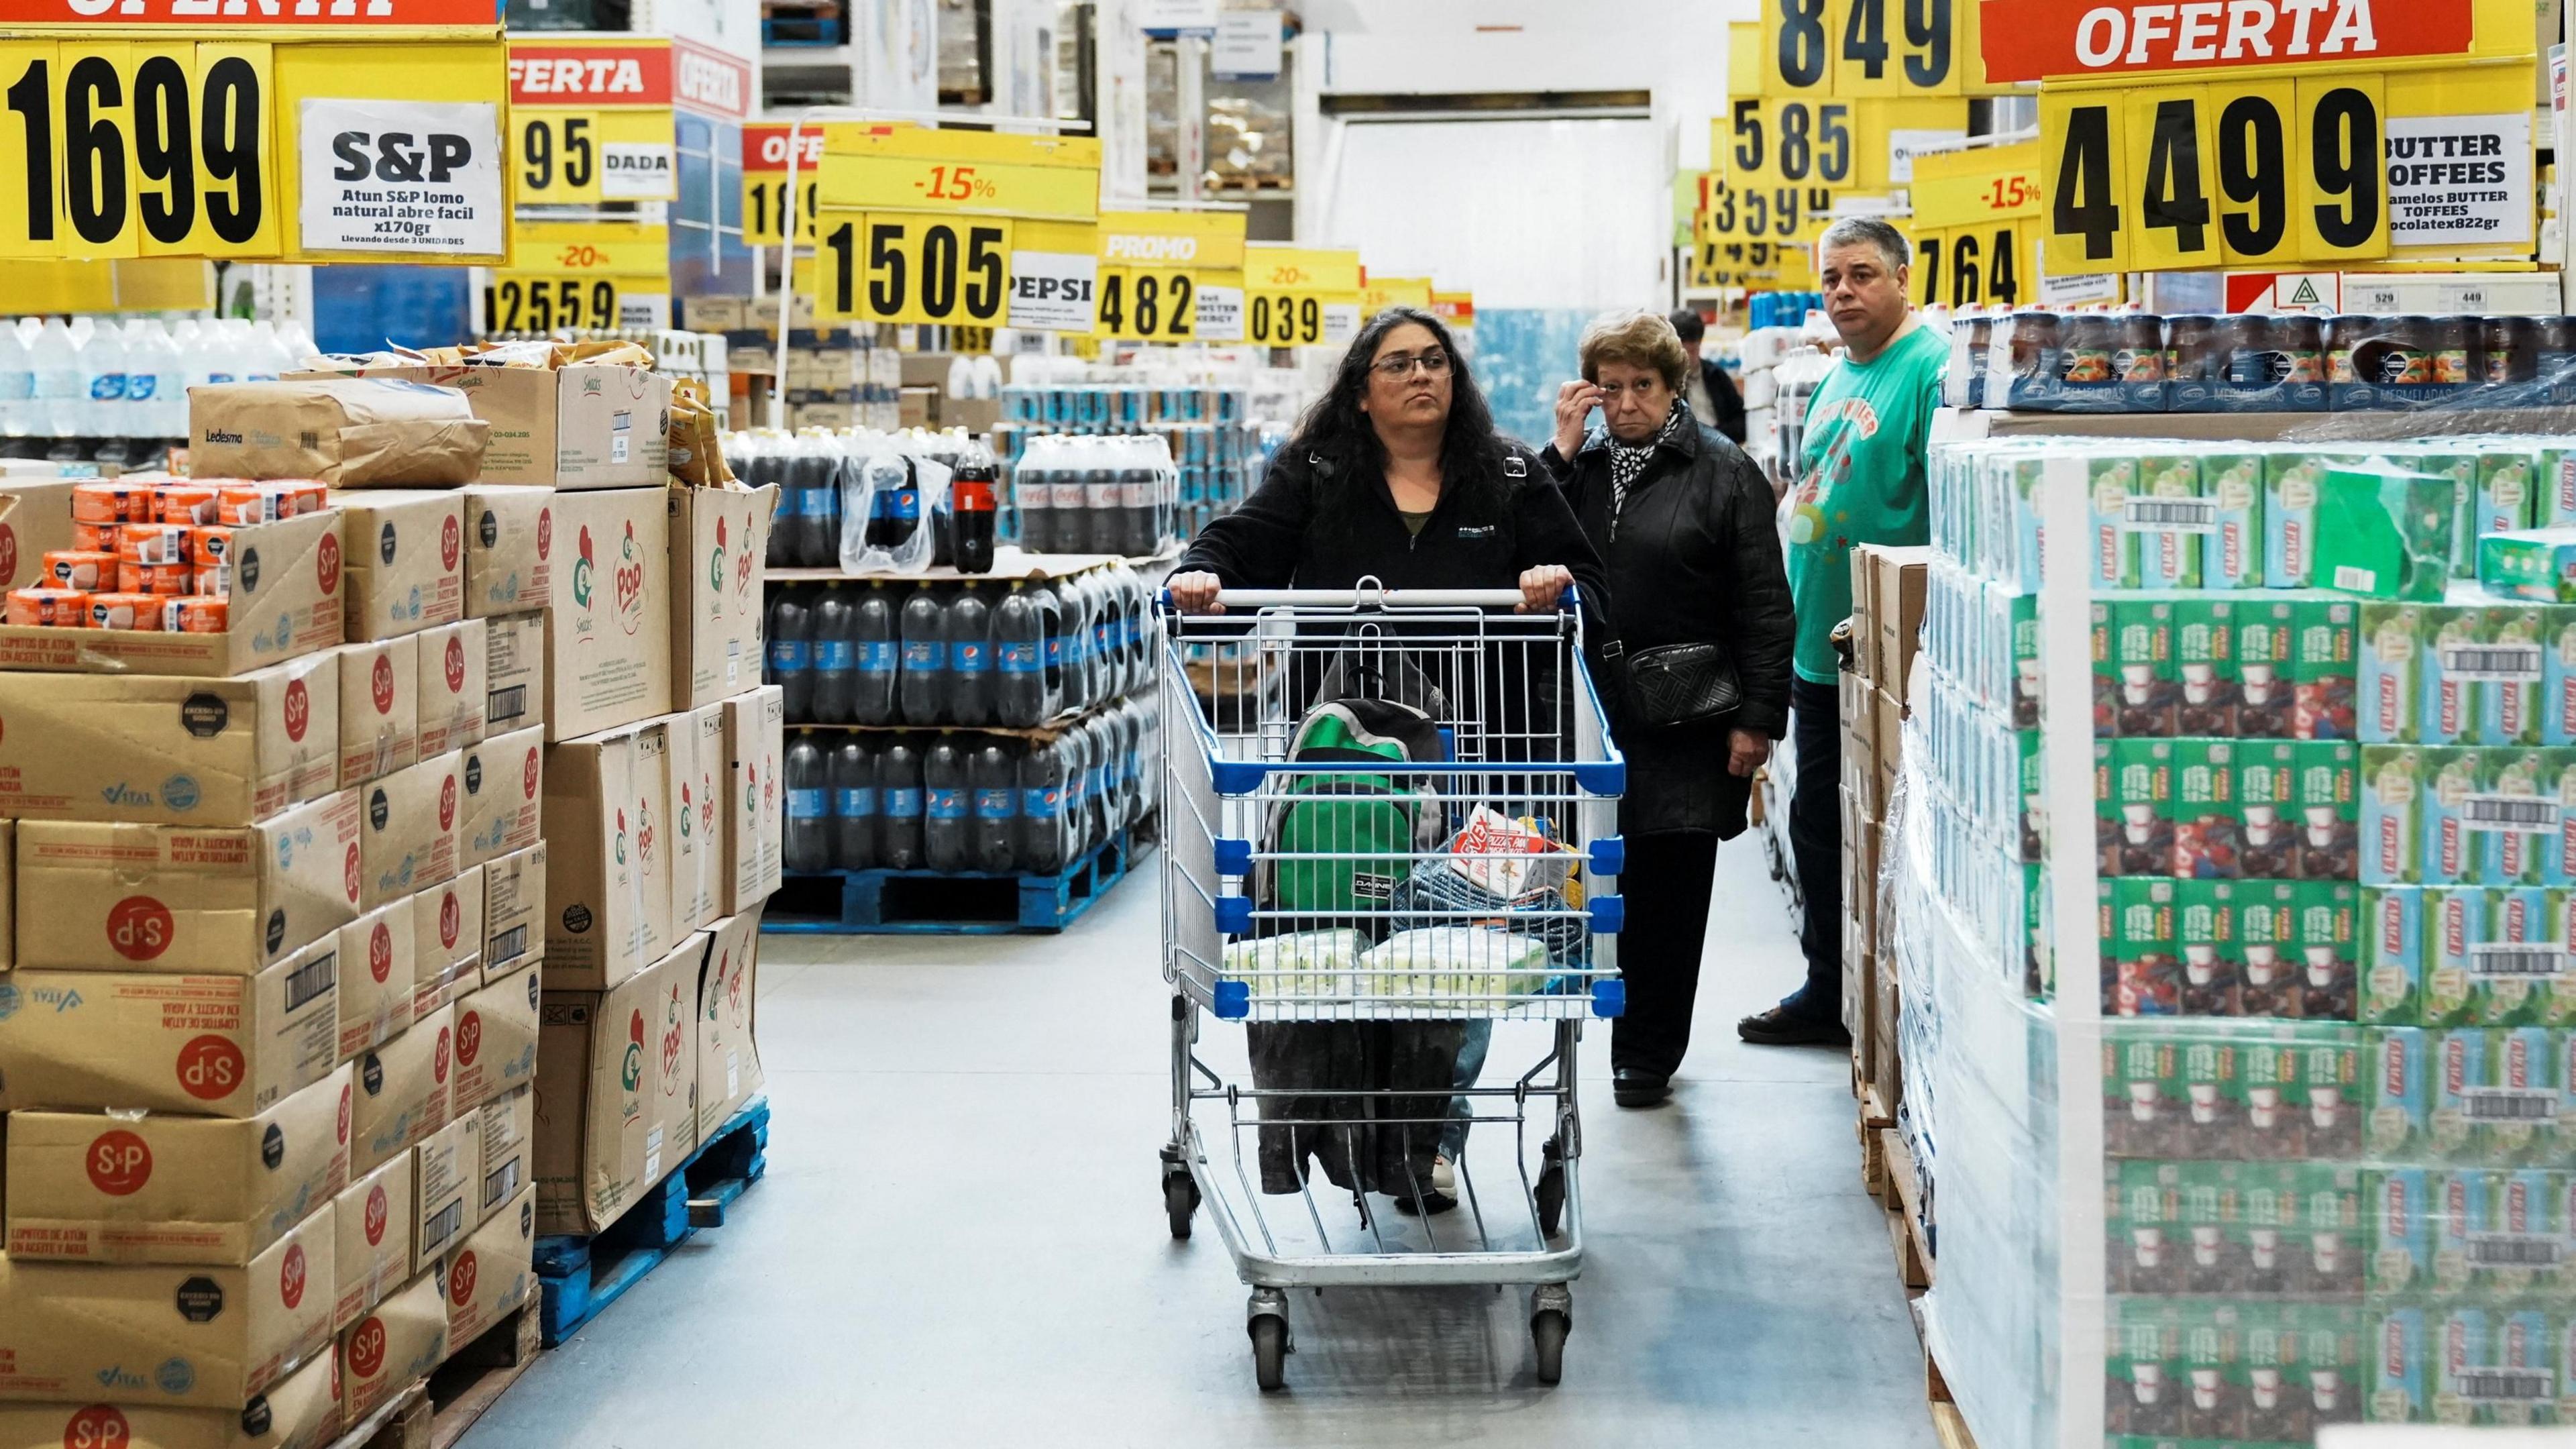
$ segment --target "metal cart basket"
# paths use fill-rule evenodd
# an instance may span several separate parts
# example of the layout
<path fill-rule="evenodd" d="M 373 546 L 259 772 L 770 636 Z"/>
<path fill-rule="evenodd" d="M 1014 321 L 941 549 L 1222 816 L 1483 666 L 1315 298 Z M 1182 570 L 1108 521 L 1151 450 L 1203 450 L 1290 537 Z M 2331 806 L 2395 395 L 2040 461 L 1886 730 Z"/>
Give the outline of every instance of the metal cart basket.
<path fill-rule="evenodd" d="M 1352 591 L 1225 591 L 1218 615 L 1166 617 L 1166 666 L 1160 678 L 1164 781 L 1164 972 L 1171 985 L 1172 1140 L 1161 1155 L 1169 1230 L 1184 1239 L 1203 1200 L 1250 1293 L 1248 1325 L 1260 1387 L 1280 1387 L 1288 1352 L 1287 1289 L 1359 1286 L 1529 1285 L 1538 1381 L 1556 1383 L 1582 1254 L 1577 1048 L 1584 1019 L 1620 1015 L 1617 801 L 1625 776 L 1583 661 L 1578 613 L 1513 614 L 1516 591 L 1386 591 L 1368 580 Z M 1395 757 L 1298 745 L 1316 703 L 1356 699 L 1397 702 L 1437 723 L 1435 747 Z M 1334 1067 L 1410 1051 L 1407 1079 L 1328 1080 L 1262 1081 L 1264 1050 L 1322 1042 Z M 1550 1046 L 1524 1072 L 1456 1070 L 1499 1021 L 1546 1021 Z M 1514 1162 L 1498 1193 L 1458 1153 L 1448 1194 L 1424 1180 L 1433 1144 L 1478 1127 L 1490 1180 L 1500 1156 L 1493 1134 L 1508 1126 Z M 1245 1026 L 1246 1080 L 1228 1079 L 1199 1050 L 1202 1014 Z"/>

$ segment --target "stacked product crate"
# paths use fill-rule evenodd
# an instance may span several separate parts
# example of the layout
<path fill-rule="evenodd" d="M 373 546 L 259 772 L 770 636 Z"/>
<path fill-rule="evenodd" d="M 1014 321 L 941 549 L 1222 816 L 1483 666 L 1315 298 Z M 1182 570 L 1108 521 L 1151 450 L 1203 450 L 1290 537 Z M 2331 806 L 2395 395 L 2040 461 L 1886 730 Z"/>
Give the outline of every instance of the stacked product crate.
<path fill-rule="evenodd" d="M 1902 1099 L 1902 1079 L 1896 1040 L 1900 995 L 1893 971 L 1882 971 L 1884 923 L 1879 913 L 1885 827 L 1901 767 L 1902 725 L 1911 706 L 1908 681 L 1921 638 L 1931 550 L 1865 544 L 1853 551 L 1852 665 L 1840 677 L 1844 753 L 1840 768 L 1842 938 L 1844 1025 L 1851 1035 L 1856 1084 L 1862 1089 L 1866 1123 L 1890 1124 Z"/>

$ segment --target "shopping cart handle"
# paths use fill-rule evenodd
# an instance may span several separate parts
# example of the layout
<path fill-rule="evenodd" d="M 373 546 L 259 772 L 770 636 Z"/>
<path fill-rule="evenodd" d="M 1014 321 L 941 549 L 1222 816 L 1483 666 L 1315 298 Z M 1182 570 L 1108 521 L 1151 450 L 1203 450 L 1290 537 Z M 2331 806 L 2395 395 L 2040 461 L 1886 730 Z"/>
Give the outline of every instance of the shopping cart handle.
<path fill-rule="evenodd" d="M 1363 578 L 1352 589 L 1220 589 L 1213 601 L 1218 609 L 1312 608 L 1317 609 L 1407 609 L 1518 608 L 1524 600 L 1519 589 L 1387 589 L 1375 578 Z M 1578 585 L 1568 584 L 1558 599 L 1559 612 L 1574 613 L 1579 605 Z M 1177 608 L 1167 587 L 1159 592 L 1159 603 L 1166 612 Z"/>

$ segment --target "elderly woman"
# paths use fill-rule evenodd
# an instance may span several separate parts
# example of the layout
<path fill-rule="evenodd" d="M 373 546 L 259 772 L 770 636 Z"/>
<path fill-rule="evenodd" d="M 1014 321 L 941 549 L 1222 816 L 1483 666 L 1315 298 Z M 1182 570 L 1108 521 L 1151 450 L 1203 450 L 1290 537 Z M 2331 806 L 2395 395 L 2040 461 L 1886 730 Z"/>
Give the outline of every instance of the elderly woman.
<path fill-rule="evenodd" d="M 1583 335 L 1578 352 L 1582 377 L 1559 391 L 1556 439 L 1541 456 L 1608 568 L 1616 653 L 1604 685 L 1629 771 L 1620 815 L 1627 856 L 1620 884 L 1628 912 L 1618 960 L 1627 981 L 1627 1011 L 1613 1030 L 1614 1095 L 1620 1106 L 1647 1107 L 1665 1100 L 1688 1043 L 1718 843 L 1745 830 L 1751 779 L 1786 726 L 1795 625 L 1769 488 L 1756 466 L 1734 445 L 1693 419 L 1685 399 L 1694 361 L 1665 317 L 1641 312 L 1599 318 Z M 1595 406 L 1607 427 L 1586 430 Z"/>

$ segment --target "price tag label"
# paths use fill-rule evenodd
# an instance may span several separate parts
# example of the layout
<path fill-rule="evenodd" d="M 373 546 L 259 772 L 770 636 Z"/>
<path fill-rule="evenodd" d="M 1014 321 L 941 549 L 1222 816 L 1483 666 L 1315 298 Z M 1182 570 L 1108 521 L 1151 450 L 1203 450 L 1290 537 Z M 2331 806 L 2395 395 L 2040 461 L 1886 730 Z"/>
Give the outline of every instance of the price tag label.
<path fill-rule="evenodd" d="M 1074 333 L 1076 342 L 1088 341 L 1093 331 L 1100 270 L 1096 229 L 1092 226 L 1058 222 L 1016 222 L 1010 268 L 1009 325 L 1016 329 Z"/>
<path fill-rule="evenodd" d="M 1012 221 L 1008 218 L 889 213 L 846 213 L 826 207 L 818 217 L 817 318 L 903 324 L 1003 326 L 1011 295 Z"/>
<path fill-rule="evenodd" d="M 607 201 L 673 200 L 677 197 L 672 48 L 669 40 L 648 37 L 569 44 L 514 40 L 509 52 L 514 199 L 525 204 L 589 205 Z"/>
<path fill-rule="evenodd" d="M 1188 340 L 1199 336 L 1199 294 L 1211 285 L 1230 285 L 1240 294 L 1245 244 L 1245 218 L 1242 212 L 1166 212 L 1122 211 L 1099 214 L 1096 231 L 1100 267 L 1095 335 L 1165 343 Z"/>
<path fill-rule="evenodd" d="M 1475 324 L 1475 306 L 1472 292 L 1458 292 L 1452 293 L 1435 291 L 1432 295 L 1431 310 L 1445 322 L 1453 331 L 1472 330 Z"/>
<path fill-rule="evenodd" d="M 495 332 L 544 332 L 556 329 L 613 329 L 625 326 L 651 326 L 656 303 L 666 317 L 668 293 L 634 293 L 621 289 L 621 279 L 609 276 L 572 276 L 541 272 L 502 271 L 494 273 L 486 294 L 486 324 Z M 636 320 L 628 321 L 630 304 Z"/>
<path fill-rule="evenodd" d="M 1713 154 L 1722 158 L 1729 181 L 1743 188 L 1811 185 L 1868 192 L 1885 191 L 1910 182 L 1915 152 L 1963 139 L 1967 133 L 1967 102 L 1955 98 L 1847 99 L 1790 99 L 1745 97 L 1732 100 L 1713 137 Z"/>
<path fill-rule="evenodd" d="M 299 118 L 302 139 L 299 243 L 304 251 L 485 255 L 501 252 L 505 234 L 498 109 L 488 104 L 334 99 L 305 100 Z"/>
<path fill-rule="evenodd" d="M 1323 300 L 1317 295 L 1253 290 L 1249 295 L 1245 339 L 1257 346 L 1279 347 L 1321 344 L 1325 340 Z"/>
<path fill-rule="evenodd" d="M 1115 266 L 1100 270 L 1095 336 L 1155 342 L 1187 341 L 1195 337 L 1198 287 L 1194 274 L 1187 269 Z"/>
<path fill-rule="evenodd" d="M 1811 247 L 1769 242 L 1702 242 L 1694 250 L 1691 286 L 1701 290 L 1736 287 L 1799 290 L 1812 289 L 1814 282 Z"/>
<path fill-rule="evenodd" d="M 1786 244 L 1818 240 L 1830 225 L 1838 194 L 1831 188 L 1815 186 L 1739 186 L 1724 177 L 1712 176 L 1706 189 L 1707 205 L 1694 219 L 1694 238 L 1701 242 L 1765 241 Z"/>
<path fill-rule="evenodd" d="M 2038 237 L 2036 221 L 2004 219 L 1985 225 L 1917 232 L 1912 281 L 1917 305 L 1943 304 L 1956 308 L 1971 306 L 2021 306 L 2031 301 L 2031 284 L 2035 280 Z"/>
<path fill-rule="evenodd" d="M 2040 216 L 2042 150 L 2036 141 L 2005 147 L 1988 147 L 1931 153 L 1916 158 L 1911 194 L 1916 227 L 1948 230 Z"/>
<path fill-rule="evenodd" d="M 2534 37 L 2530 7 L 2497 0 L 2231 0 L 2225 4 L 2104 3 L 2100 0 L 1985 0 L 1980 47 L 1989 78 L 2003 82 L 2150 75 L 2180 71 L 2330 66 L 2368 69 L 2434 57 L 2530 54 Z"/>
<path fill-rule="evenodd" d="M 906 125 L 838 123 L 827 126 L 819 205 L 826 210 L 896 211 L 1089 221 L 1098 217 L 1099 142 L 1093 138 L 1016 136 L 982 132 L 932 131 Z"/>
<path fill-rule="evenodd" d="M 1357 251 L 1253 246 L 1247 248 L 1244 269 L 1246 300 L 1245 341 L 1262 346 L 1309 346 L 1331 343 L 1346 316 L 1349 324 L 1343 340 L 1356 335 L 1363 276 Z"/>
<path fill-rule="evenodd" d="M 1204 285 L 1197 290 L 1195 328 L 1202 341 L 1245 341 L 1245 295 L 1238 272 L 1233 278 L 1235 285 Z"/>
<path fill-rule="evenodd" d="M 495 272 L 485 293 L 487 325 L 497 331 L 544 331 L 561 328 L 659 327 L 667 324 L 670 291 L 668 234 L 666 226 L 608 220 L 521 222 L 512 228 L 513 267 Z"/>
<path fill-rule="evenodd" d="M 1371 276 L 1364 281 L 1358 305 L 1364 320 L 1390 307 L 1402 306 L 1428 311 L 1431 302 L 1432 286 L 1430 278 L 1385 277 Z"/>
<path fill-rule="evenodd" d="M 1979 0 L 1766 0 L 1759 31 L 1761 64 L 1760 86 L 1736 86 L 1737 95 L 1755 91 L 1781 97 L 1941 95 L 1962 95 L 1975 48 L 1971 22 Z"/>
<path fill-rule="evenodd" d="M 780 245 L 790 201 L 786 195 L 790 126 L 758 123 L 743 127 L 743 232 L 746 245 Z M 796 132 L 797 245 L 812 245 L 824 138 L 821 127 L 815 125 Z"/>

